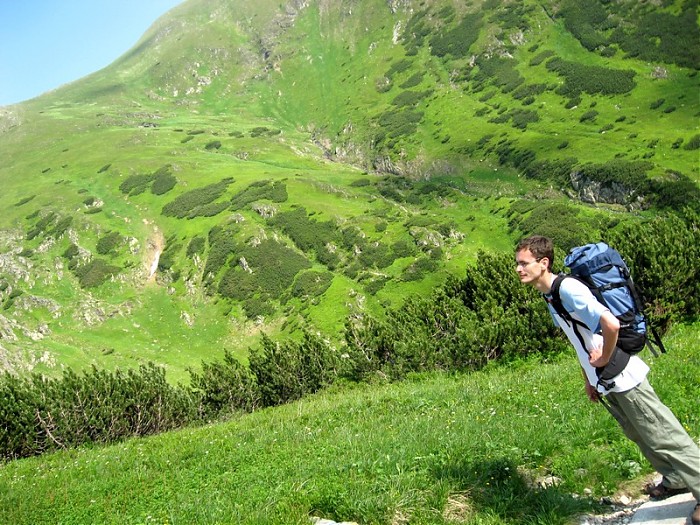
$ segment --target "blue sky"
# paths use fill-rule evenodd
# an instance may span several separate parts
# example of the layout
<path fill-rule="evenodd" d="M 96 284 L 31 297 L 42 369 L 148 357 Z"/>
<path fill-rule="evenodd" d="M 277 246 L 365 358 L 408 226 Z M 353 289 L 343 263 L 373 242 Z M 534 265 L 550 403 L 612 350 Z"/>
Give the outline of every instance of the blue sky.
<path fill-rule="evenodd" d="M 156 19 L 185 0 L 0 0 L 0 106 L 20 102 L 37 96 L 45 92 L 88 75 L 105 67 L 132 47 Z"/>

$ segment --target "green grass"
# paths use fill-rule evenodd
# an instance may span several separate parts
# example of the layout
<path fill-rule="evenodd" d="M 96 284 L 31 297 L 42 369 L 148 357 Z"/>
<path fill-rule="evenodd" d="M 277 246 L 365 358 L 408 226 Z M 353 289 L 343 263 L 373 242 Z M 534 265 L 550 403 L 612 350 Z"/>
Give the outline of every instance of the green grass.
<path fill-rule="evenodd" d="M 337 387 L 289 405 L 259 411 L 225 423 L 178 431 L 107 447 L 86 448 L 6 463 L 0 470 L 0 522 L 17 524 L 82 523 L 189 524 L 306 524 L 310 515 L 369 524 L 411 523 L 424 524 L 477 523 L 572 524 L 577 515 L 598 509 L 599 497 L 613 495 L 621 486 L 630 495 L 638 494 L 643 478 L 651 472 L 650 467 L 601 406 L 590 404 L 585 397 L 579 369 L 572 355 L 564 355 L 549 363 L 525 362 L 465 375 L 423 375 L 401 383 Z M 697 411 L 699 361 L 696 346 L 700 325 L 678 326 L 666 339 L 670 353 L 658 358 L 645 356 L 652 366 L 651 383 L 693 436 L 700 437 L 700 418 Z M 558 485 L 547 488 L 532 487 L 532 481 L 548 475 L 562 479 Z"/>

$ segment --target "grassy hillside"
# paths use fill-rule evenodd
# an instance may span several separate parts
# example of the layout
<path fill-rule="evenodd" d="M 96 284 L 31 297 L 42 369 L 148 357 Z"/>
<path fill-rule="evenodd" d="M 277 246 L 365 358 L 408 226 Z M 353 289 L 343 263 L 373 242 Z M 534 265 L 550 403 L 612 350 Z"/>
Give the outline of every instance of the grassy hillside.
<path fill-rule="evenodd" d="M 0 470 L 0 522 L 19 524 L 89 523 L 200 524 L 307 524 L 311 516 L 369 524 L 410 523 L 428 524 L 577 523 L 577 515 L 607 509 L 598 505 L 601 497 L 636 496 L 651 468 L 602 407 L 590 404 L 584 394 L 579 368 L 571 354 L 549 363 L 530 361 L 468 375 L 417 376 L 400 384 L 339 387 L 281 407 L 259 411 L 222 424 L 189 429 L 103 448 L 73 450 L 4 464 Z M 649 357 L 652 384 L 694 438 L 700 436 L 697 377 L 700 371 L 696 345 L 699 325 L 678 326 L 666 340 L 669 353 L 658 358 Z"/>
<path fill-rule="evenodd" d="M 534 207 L 558 210 L 553 217 L 563 230 L 580 228 L 591 237 L 637 215 L 651 216 L 697 202 L 698 186 L 698 54 L 682 42 L 697 42 L 696 1 L 678 0 L 657 6 L 627 2 L 475 2 L 352 0 L 339 3 L 189 0 L 156 22 L 136 45 L 112 65 L 84 79 L 27 102 L 0 109 L 0 205 L 5 212 L 0 220 L 0 365 L 5 370 L 47 372 L 93 364 L 112 369 L 152 361 L 165 365 L 173 382 L 187 378 L 186 368 L 230 351 L 243 359 L 262 333 L 295 338 L 303 326 L 338 341 L 346 319 L 398 305 L 412 293 L 426 294 L 451 274 L 460 276 L 479 250 L 507 251 L 522 232 L 512 217 Z"/>

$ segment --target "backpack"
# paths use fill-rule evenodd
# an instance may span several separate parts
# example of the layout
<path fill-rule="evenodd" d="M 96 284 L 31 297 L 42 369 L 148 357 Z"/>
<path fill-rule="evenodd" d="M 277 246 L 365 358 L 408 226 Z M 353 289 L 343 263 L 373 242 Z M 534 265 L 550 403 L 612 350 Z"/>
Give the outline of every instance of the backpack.
<path fill-rule="evenodd" d="M 564 263 L 570 270 L 570 274 L 561 274 L 556 277 L 553 283 L 549 302 L 557 313 L 569 323 L 573 323 L 575 328 L 580 323 L 572 318 L 562 305 L 559 289 L 564 278 L 575 278 L 584 283 L 591 291 L 596 299 L 604 305 L 616 316 L 620 323 L 617 347 L 626 354 L 633 355 L 640 352 L 646 345 L 655 356 L 659 355 L 652 345 L 652 341 L 648 336 L 648 330 L 653 334 L 653 342 L 663 354 L 666 350 L 657 333 L 651 325 L 643 310 L 643 302 L 634 284 L 627 265 L 618 251 L 603 242 L 573 248 L 565 258 Z"/>

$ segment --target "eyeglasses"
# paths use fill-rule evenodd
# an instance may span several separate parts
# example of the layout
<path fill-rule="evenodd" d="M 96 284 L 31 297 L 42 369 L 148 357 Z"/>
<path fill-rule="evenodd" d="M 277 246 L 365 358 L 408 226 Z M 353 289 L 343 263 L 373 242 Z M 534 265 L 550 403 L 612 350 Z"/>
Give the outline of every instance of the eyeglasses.
<path fill-rule="evenodd" d="M 523 269 L 534 263 L 538 262 L 543 258 L 539 258 L 529 261 L 515 261 L 515 268 L 523 268 Z"/>

